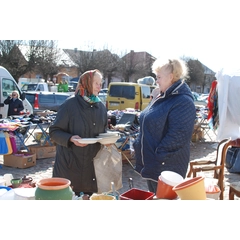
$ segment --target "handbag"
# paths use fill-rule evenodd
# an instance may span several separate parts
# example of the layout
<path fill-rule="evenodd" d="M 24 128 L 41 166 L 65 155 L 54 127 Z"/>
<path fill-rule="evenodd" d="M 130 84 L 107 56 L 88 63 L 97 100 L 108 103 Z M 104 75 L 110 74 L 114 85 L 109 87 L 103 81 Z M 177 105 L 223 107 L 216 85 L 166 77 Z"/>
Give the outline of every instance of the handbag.
<path fill-rule="evenodd" d="M 122 156 L 120 152 L 119 152 L 114 144 L 108 147 L 102 145 L 101 148 L 93 160 L 95 171 L 97 183 L 98 191 L 98 193 L 102 193 L 111 191 L 112 182 L 114 184 L 115 190 L 118 190 L 123 187 L 122 182 Z"/>

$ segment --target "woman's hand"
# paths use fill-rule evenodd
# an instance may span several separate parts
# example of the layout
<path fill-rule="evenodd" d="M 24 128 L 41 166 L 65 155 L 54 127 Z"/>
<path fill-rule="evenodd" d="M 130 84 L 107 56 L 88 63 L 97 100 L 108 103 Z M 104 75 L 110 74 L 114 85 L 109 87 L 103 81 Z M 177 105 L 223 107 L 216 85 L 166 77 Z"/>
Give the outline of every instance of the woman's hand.
<path fill-rule="evenodd" d="M 114 144 L 102 144 L 106 147 L 110 147 Z"/>
<path fill-rule="evenodd" d="M 76 139 L 80 139 L 82 138 L 77 135 L 73 135 L 70 139 L 70 142 L 72 142 L 77 146 L 84 147 L 88 145 L 89 144 L 83 144 L 78 142 Z"/>

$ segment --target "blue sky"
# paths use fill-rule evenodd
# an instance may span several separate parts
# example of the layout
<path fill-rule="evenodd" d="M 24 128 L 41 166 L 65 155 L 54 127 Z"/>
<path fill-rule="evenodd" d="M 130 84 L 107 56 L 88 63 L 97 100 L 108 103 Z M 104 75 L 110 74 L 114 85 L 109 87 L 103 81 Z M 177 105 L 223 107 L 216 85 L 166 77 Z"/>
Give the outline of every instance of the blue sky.
<path fill-rule="evenodd" d="M 113 52 L 121 53 L 125 53 L 131 50 L 138 51 L 146 51 L 156 57 L 178 57 L 185 56 L 197 59 L 214 71 L 216 72 L 222 69 L 227 72 L 240 68 L 239 58 L 240 54 L 240 50 L 239 46 L 240 40 L 239 32 L 238 7 L 237 1 L 231 0 L 226 1 L 221 0 L 217 1 L 205 0 L 200 1 L 182 0 L 163 1 L 159 0 L 137 1 L 112 1 L 108 0 L 96 1 L 79 1 L 69 0 L 63 5 L 58 5 L 54 2 L 43 0 L 41 5 L 38 5 L 37 9 L 28 12 L 18 10 L 24 5 L 31 4 L 31 0 L 22 0 L 20 4 L 17 0 L 16 3 L 16 8 L 11 10 L 11 16 L 18 16 L 16 20 L 9 23 L 1 27 L 4 37 L 1 39 L 53 39 L 59 41 L 59 47 L 64 48 L 76 48 L 84 50 L 99 49 L 107 48 Z M 9 18 L 9 12 L 3 12 L 3 17 Z M 34 24 L 34 28 L 28 24 L 29 20 Z"/>

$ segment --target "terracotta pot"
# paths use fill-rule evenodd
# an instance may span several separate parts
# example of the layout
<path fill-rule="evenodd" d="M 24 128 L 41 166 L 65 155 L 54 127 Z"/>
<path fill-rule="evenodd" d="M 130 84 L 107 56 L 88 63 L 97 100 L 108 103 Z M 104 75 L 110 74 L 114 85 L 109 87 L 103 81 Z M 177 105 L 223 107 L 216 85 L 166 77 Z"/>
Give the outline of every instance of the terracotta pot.
<path fill-rule="evenodd" d="M 48 179 L 43 179 L 41 180 L 36 184 L 37 186 L 35 193 L 35 199 L 38 200 L 72 200 L 74 194 L 70 186 L 71 182 L 70 180 L 63 178 L 46 178 Z"/>
<path fill-rule="evenodd" d="M 200 176 L 190 179 L 189 179 L 173 187 L 173 189 L 177 194 L 180 198 L 182 200 L 206 200 L 206 195 L 204 181 L 204 177 Z"/>

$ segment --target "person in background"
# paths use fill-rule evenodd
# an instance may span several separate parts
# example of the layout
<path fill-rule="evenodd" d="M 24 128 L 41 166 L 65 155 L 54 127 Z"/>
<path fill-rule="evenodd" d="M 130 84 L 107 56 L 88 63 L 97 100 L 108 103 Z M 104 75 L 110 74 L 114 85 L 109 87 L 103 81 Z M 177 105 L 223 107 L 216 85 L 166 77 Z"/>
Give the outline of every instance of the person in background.
<path fill-rule="evenodd" d="M 9 105 L 8 112 L 8 116 L 19 115 L 20 115 L 20 112 L 24 110 L 23 102 L 22 101 L 19 97 L 19 95 L 18 91 L 13 91 L 12 94 L 5 99 L 4 104 Z"/>
<path fill-rule="evenodd" d="M 147 180 L 148 189 L 156 194 L 158 179 L 162 171 L 172 171 L 178 173 L 184 178 L 187 172 L 188 166 L 190 159 L 190 143 L 196 116 L 196 112 L 191 91 L 184 79 L 188 72 L 187 66 L 181 60 L 174 59 L 160 62 L 160 60 L 156 60 L 151 68 L 156 75 L 156 82 L 159 86 L 160 90 L 160 94 L 144 109 L 140 115 L 140 132 L 133 144 L 136 162 L 135 167 L 135 171 L 139 173 L 143 178 Z"/>
<path fill-rule="evenodd" d="M 99 134 L 107 131 L 107 127 L 108 121 L 106 108 L 98 97 L 98 94 L 102 85 L 102 73 L 98 70 L 90 70 L 92 71 L 87 71 L 80 76 L 79 82 L 74 96 L 66 100 L 61 106 L 53 123 L 50 127 L 49 132 L 52 141 L 56 143 L 56 156 L 53 171 L 53 177 L 68 178 L 71 182 L 71 186 L 76 195 L 79 196 L 81 192 L 90 195 L 98 191 L 96 178 L 93 163 L 93 159 L 101 148 L 101 143 L 88 144 L 78 142 L 82 138 L 96 138 Z"/>

